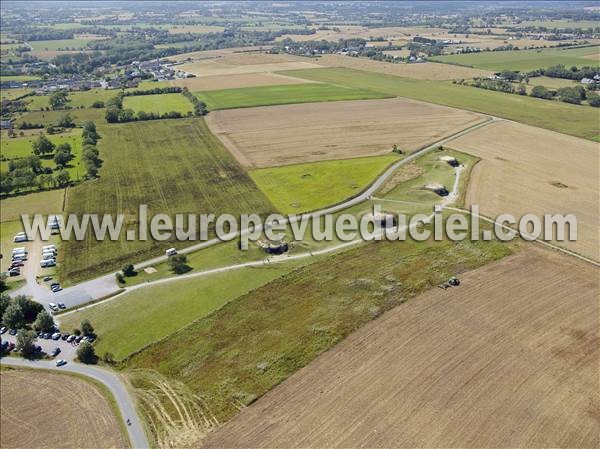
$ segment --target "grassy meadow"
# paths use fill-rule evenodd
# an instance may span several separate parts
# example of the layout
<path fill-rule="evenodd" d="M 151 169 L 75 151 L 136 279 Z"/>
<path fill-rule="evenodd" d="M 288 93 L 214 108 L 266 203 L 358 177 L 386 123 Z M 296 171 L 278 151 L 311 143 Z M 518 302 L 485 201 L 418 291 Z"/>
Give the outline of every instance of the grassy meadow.
<path fill-rule="evenodd" d="M 72 180 L 77 180 L 82 178 L 85 174 L 85 170 L 80 160 L 82 144 L 81 133 L 81 129 L 77 129 L 72 132 L 52 135 L 47 135 L 48 139 L 57 146 L 64 143 L 68 143 L 71 147 L 71 150 L 74 157 L 66 168 L 70 175 Z M 22 158 L 33 155 L 32 145 L 38 136 L 30 135 L 31 136 L 2 139 L 0 146 L 0 153 L 4 159 L 0 163 L 0 173 L 7 173 L 10 159 Z M 49 167 L 55 170 L 56 166 L 53 160 L 53 154 L 40 156 L 42 167 Z"/>
<path fill-rule="evenodd" d="M 348 100 L 376 99 L 390 97 L 388 95 L 358 88 L 349 88 L 341 86 L 326 84 L 299 84 L 228 89 L 202 92 L 195 92 L 194 95 L 204 102 L 210 110 L 240 108 L 247 107 L 302 103 Z"/>
<path fill-rule="evenodd" d="M 361 192 L 365 188 L 383 171 L 391 164 L 401 158 L 397 154 L 390 155 L 299 164 L 251 170 L 250 175 L 255 182 L 276 207 L 284 214 L 300 213 L 318 209 L 338 203 Z"/>
<path fill-rule="evenodd" d="M 332 255 L 323 260 L 299 268 L 226 304 L 215 312 L 196 321 L 166 338 L 151 345 L 127 361 L 126 368 L 155 370 L 165 376 L 182 382 L 202 398 L 209 412 L 222 423 L 238 412 L 238 403 L 248 405 L 365 323 L 418 294 L 456 275 L 509 254 L 510 246 L 496 242 L 468 241 L 458 244 L 445 240 L 437 243 L 431 239 L 425 242 L 386 242 L 362 245 L 355 249 Z"/>
<path fill-rule="evenodd" d="M 86 45 L 91 39 L 61 39 L 57 40 L 50 40 L 30 41 L 26 43 L 32 47 L 33 51 L 42 51 L 49 50 L 47 51 L 68 50 L 78 50 L 83 49 Z"/>
<path fill-rule="evenodd" d="M 168 94 L 150 95 L 130 96 L 124 97 L 123 104 L 123 109 L 131 109 L 136 112 L 143 111 L 149 113 L 151 112 L 161 114 L 171 112 L 179 112 L 184 115 L 193 111 L 193 107 L 190 101 L 181 94 L 177 93 L 172 93 Z"/>
<path fill-rule="evenodd" d="M 527 124 L 593 140 L 600 135 L 600 125 L 597 115 L 597 111 L 591 110 L 587 107 L 509 94 L 453 84 L 449 82 L 430 81 L 402 78 L 395 76 L 342 68 L 323 68 L 302 70 L 286 71 L 282 73 L 301 78 L 358 88 L 369 89 L 391 95 L 395 95 L 497 116 Z"/>
<path fill-rule="evenodd" d="M 246 268 L 207 277 L 190 278 L 139 289 L 125 294 L 117 300 L 110 301 L 92 308 L 67 315 L 60 320 L 61 327 L 68 330 L 78 327 L 83 318 L 91 321 L 100 337 L 95 347 L 99 355 L 109 351 L 119 360 L 144 347 L 173 333 L 194 321 L 206 316 L 230 301 L 292 270 L 288 264 L 256 268 Z"/>
<path fill-rule="evenodd" d="M 15 125 L 18 129 L 21 123 L 26 122 L 37 124 L 46 125 L 51 124 L 56 125 L 63 116 L 68 113 L 73 119 L 76 124 L 80 125 L 87 121 L 92 121 L 98 124 L 106 123 L 104 116 L 106 110 L 91 108 L 86 109 L 55 110 L 47 111 L 31 111 L 25 113 L 16 119 Z"/>
<path fill-rule="evenodd" d="M 493 71 L 510 70 L 529 71 L 541 68 L 546 68 L 558 64 L 562 64 L 568 67 L 573 66 L 591 66 L 598 65 L 598 59 L 589 59 L 584 56 L 600 55 L 600 46 L 569 49 L 562 49 L 558 48 L 512 51 L 483 52 L 466 54 L 447 55 L 432 57 L 432 61 L 463 65 Z"/>
<path fill-rule="evenodd" d="M 147 204 L 150 217 L 158 212 L 173 216 L 177 213 L 218 214 L 267 213 L 275 209 L 229 153 L 209 131 L 203 119 L 162 120 L 102 126 L 98 130 L 102 137 L 98 145 L 104 163 L 95 182 L 81 184 L 69 190 L 66 213 L 126 214 L 125 227 L 136 231 L 138 227 L 137 216 L 139 204 Z M 120 240 L 97 242 L 89 232 L 85 241 L 65 241 L 61 269 L 62 278 L 74 282 L 120 268 L 124 263 L 138 261 L 161 254 L 165 249 L 174 245 L 173 241 L 136 240 L 127 242 L 123 231 Z M 177 242 L 178 247 L 185 246 L 187 242 Z"/>

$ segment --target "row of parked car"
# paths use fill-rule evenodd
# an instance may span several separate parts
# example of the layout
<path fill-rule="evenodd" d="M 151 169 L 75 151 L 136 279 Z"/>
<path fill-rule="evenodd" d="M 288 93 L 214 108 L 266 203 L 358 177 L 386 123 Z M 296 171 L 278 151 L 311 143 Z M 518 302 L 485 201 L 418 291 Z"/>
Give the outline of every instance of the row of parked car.
<path fill-rule="evenodd" d="M 40 266 L 43 268 L 51 267 L 56 265 L 56 258 L 58 253 L 55 245 L 47 245 L 42 247 L 42 259 L 40 262 Z"/>
<path fill-rule="evenodd" d="M 28 257 L 28 253 L 26 247 L 13 248 L 11 258 L 11 262 L 8 269 L 9 276 L 17 276 L 21 275 L 21 267 L 23 267 Z"/>
<path fill-rule="evenodd" d="M 95 336 L 84 336 L 80 335 L 78 336 L 67 333 L 53 332 L 55 333 L 42 332 L 38 332 L 38 338 L 44 339 L 61 340 L 65 341 L 69 343 L 76 342 L 74 343 L 79 343 L 83 341 L 87 341 L 91 342 L 95 341 Z"/>

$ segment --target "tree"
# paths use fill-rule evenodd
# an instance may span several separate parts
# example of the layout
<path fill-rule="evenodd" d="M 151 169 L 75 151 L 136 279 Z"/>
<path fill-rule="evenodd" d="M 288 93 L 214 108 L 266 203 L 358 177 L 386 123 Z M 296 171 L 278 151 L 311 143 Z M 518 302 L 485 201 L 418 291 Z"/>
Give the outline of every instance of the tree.
<path fill-rule="evenodd" d="M 18 304 L 13 302 L 5 309 L 3 316 L 3 324 L 9 328 L 16 329 L 21 328 L 24 324 L 24 318 L 23 313 L 21 309 Z"/>
<path fill-rule="evenodd" d="M 558 89 L 557 94 L 560 100 L 561 101 L 572 104 L 580 104 L 581 100 L 581 96 L 579 90 L 573 87 L 565 87 Z"/>
<path fill-rule="evenodd" d="M 103 101 L 96 101 L 92 103 L 91 107 L 94 108 L 104 108 L 105 105 Z"/>
<path fill-rule="evenodd" d="M 178 274 L 182 274 L 192 269 L 187 263 L 187 257 L 183 254 L 177 254 L 169 257 L 168 262 L 170 268 L 174 273 Z"/>
<path fill-rule="evenodd" d="M 70 180 L 70 177 L 69 172 L 63 169 L 55 176 L 55 179 L 58 186 L 63 187 L 69 184 Z"/>
<path fill-rule="evenodd" d="M 57 166 L 62 167 L 66 166 L 71 160 L 73 157 L 70 151 L 60 150 L 55 153 L 54 157 L 54 161 Z"/>
<path fill-rule="evenodd" d="M 39 313 L 33 325 L 34 329 L 38 331 L 49 332 L 53 329 L 55 324 L 53 319 L 51 315 L 44 310 Z"/>
<path fill-rule="evenodd" d="M 67 128 L 72 128 L 76 125 L 75 124 L 70 114 L 67 113 L 61 117 L 58 123 L 59 128 L 60 127 Z"/>
<path fill-rule="evenodd" d="M 28 297 L 24 295 L 17 295 L 12 301 L 19 306 L 22 312 L 25 321 L 30 322 L 34 321 L 39 313 L 44 310 L 43 306 L 41 304 L 34 301 Z"/>
<path fill-rule="evenodd" d="M 125 283 L 125 279 L 123 274 L 121 272 L 117 272 L 115 275 L 116 279 L 119 284 L 123 284 Z"/>
<path fill-rule="evenodd" d="M 51 153 L 55 150 L 55 145 L 43 134 L 41 134 L 36 141 L 34 141 L 32 145 L 33 151 L 35 155 L 43 155 L 47 153 Z"/>
<path fill-rule="evenodd" d="M 11 301 L 10 297 L 6 294 L 0 294 L 0 322 L 4 321 L 3 320 L 3 317 L 6 310 L 11 303 Z"/>
<path fill-rule="evenodd" d="M 81 330 L 84 336 L 94 335 L 94 329 L 89 320 L 83 320 L 81 324 Z"/>
<path fill-rule="evenodd" d="M 543 86 L 535 86 L 532 90 L 530 94 L 530 96 L 538 98 L 547 99 L 551 99 L 553 96 L 551 92 L 546 88 Z"/>
<path fill-rule="evenodd" d="M 96 143 L 100 136 L 97 132 L 96 127 L 94 122 L 85 122 L 83 126 L 82 136 L 84 139 L 89 138 L 94 142 L 94 145 Z"/>
<path fill-rule="evenodd" d="M 58 109 L 65 105 L 68 100 L 68 95 L 66 91 L 61 90 L 56 92 L 55 92 L 50 96 L 49 103 L 53 110 L 54 109 Z"/>
<path fill-rule="evenodd" d="M 589 105 L 595 107 L 600 107 L 600 95 L 595 92 L 588 92 L 587 95 L 587 100 Z"/>
<path fill-rule="evenodd" d="M 35 351 L 35 343 L 37 336 L 35 332 L 30 330 L 22 329 L 18 331 L 16 339 L 16 350 L 20 351 L 23 357 L 31 356 Z"/>
<path fill-rule="evenodd" d="M 0 276 L 0 292 L 2 292 L 8 288 L 6 280 L 7 277 L 6 274 L 1 273 Z M 4 309 L 1 302 L 0 303 L 0 323 L 1 321 L 2 314 L 4 311 Z M 2 301 L 1 297 L 0 301 Z"/>
<path fill-rule="evenodd" d="M 95 350 L 92 344 L 87 341 L 82 341 L 79 346 L 76 352 L 78 358 L 80 362 L 87 364 L 92 364 L 97 362 L 97 357 L 95 353 Z"/>

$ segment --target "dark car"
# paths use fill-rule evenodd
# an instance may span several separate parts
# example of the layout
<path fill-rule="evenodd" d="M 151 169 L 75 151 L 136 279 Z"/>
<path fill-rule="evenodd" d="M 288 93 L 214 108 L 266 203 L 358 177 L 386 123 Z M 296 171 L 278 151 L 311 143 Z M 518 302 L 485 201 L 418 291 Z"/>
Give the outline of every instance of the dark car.
<path fill-rule="evenodd" d="M 66 309 L 66 305 L 62 302 L 58 302 L 57 304 L 60 309 Z"/>
<path fill-rule="evenodd" d="M 53 357 L 57 356 L 61 351 L 61 349 L 57 347 L 54 349 L 53 349 L 51 353 L 49 354 Z"/>
<path fill-rule="evenodd" d="M 11 335 L 13 335 L 13 336 L 17 334 L 17 330 L 15 329 L 9 329 L 8 333 Z"/>
<path fill-rule="evenodd" d="M 51 289 L 53 287 L 59 286 L 60 284 L 56 282 L 54 282 L 50 284 Z"/>
<path fill-rule="evenodd" d="M 9 275 L 10 277 L 19 276 L 20 274 L 20 270 L 18 269 L 14 269 L 9 271 Z"/>
<path fill-rule="evenodd" d="M 69 334 L 67 333 L 64 334 L 63 333 L 61 338 L 64 342 L 65 341 L 69 338 Z"/>
<path fill-rule="evenodd" d="M 47 276 L 43 278 L 44 283 L 45 282 L 47 282 L 53 279 L 52 278 L 51 276 Z"/>
<path fill-rule="evenodd" d="M 92 335 L 87 337 L 87 342 L 88 340 L 91 344 L 94 340 L 95 342 L 96 337 Z"/>
<path fill-rule="evenodd" d="M 76 342 L 79 343 L 81 342 L 84 337 L 82 336 L 77 336 L 75 339 Z"/>

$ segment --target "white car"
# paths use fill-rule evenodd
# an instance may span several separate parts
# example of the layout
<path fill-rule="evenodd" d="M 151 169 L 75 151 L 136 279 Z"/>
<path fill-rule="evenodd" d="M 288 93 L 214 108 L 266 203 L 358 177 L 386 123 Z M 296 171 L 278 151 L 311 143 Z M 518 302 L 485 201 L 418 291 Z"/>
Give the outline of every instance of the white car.
<path fill-rule="evenodd" d="M 63 359 L 59 359 L 61 360 L 56 361 L 56 366 L 59 367 L 67 364 L 67 361 Z"/>

